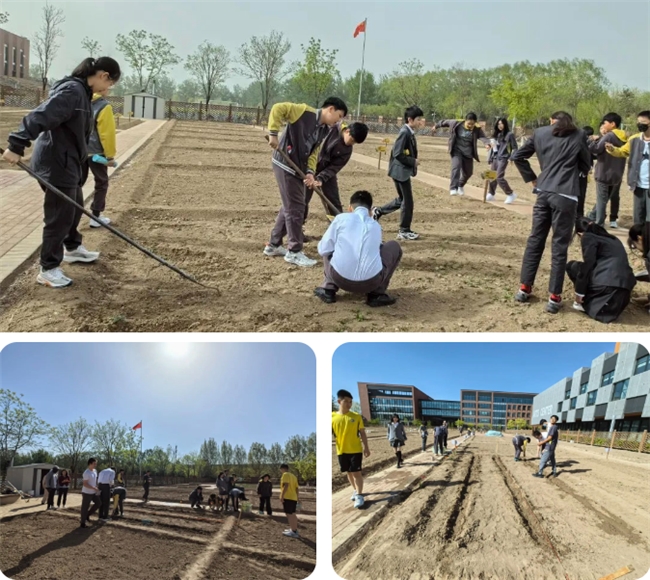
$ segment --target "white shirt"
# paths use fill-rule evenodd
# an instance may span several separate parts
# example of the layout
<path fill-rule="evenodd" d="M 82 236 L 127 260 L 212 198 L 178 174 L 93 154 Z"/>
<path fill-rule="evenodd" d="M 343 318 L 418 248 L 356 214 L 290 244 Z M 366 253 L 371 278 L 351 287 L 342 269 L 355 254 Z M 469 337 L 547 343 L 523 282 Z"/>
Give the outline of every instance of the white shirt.
<path fill-rule="evenodd" d="M 88 480 L 88 484 L 94 487 L 97 487 L 97 474 L 96 470 L 86 469 L 83 474 L 83 478 L 84 482 Z M 82 493 L 89 494 L 96 494 L 95 490 L 87 487 L 85 483 L 82 487 Z"/>
<path fill-rule="evenodd" d="M 334 219 L 318 245 L 318 251 L 321 256 L 333 253 L 331 265 L 338 274 L 348 280 L 355 282 L 369 280 L 381 272 L 383 267 L 380 254 L 380 248 L 382 241 L 382 232 L 380 224 L 370 217 L 368 209 L 359 206 L 352 212 L 339 214 Z"/>
<path fill-rule="evenodd" d="M 109 468 L 103 470 L 99 473 L 98 480 L 97 479 L 98 484 L 113 484 L 115 477 L 115 471 Z"/>

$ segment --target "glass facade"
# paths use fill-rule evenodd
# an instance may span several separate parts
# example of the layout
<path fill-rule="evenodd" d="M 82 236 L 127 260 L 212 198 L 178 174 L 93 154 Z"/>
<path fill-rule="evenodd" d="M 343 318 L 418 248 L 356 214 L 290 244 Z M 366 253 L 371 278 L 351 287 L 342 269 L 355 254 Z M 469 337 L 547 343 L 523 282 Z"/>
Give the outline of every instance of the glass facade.
<path fill-rule="evenodd" d="M 472 392 L 466 393 L 468 392 L 464 392 L 462 395 L 462 400 L 465 401 L 476 401 L 476 393 Z"/>
<path fill-rule="evenodd" d="M 628 388 L 629 384 L 629 379 L 616 383 L 614 387 L 614 393 L 613 391 L 612 401 L 619 400 L 626 398 Z"/>
<path fill-rule="evenodd" d="M 603 374 L 601 382 L 601 387 L 604 386 L 612 384 L 613 382 L 615 371 L 610 371 L 609 373 Z"/>
<path fill-rule="evenodd" d="M 595 390 L 588 393 L 587 401 L 586 406 L 591 406 L 595 404 L 596 399 L 597 395 L 597 391 Z"/>
<path fill-rule="evenodd" d="M 650 355 L 646 355 L 637 359 L 637 361 L 634 375 L 637 375 L 650 370 Z"/>
<path fill-rule="evenodd" d="M 575 397 L 571 399 L 570 404 L 570 409 L 575 409 L 576 407 L 577 401 L 577 397 Z"/>
<path fill-rule="evenodd" d="M 522 397 L 494 396 L 494 402 L 497 403 L 522 404 L 529 405 L 533 405 L 533 396 L 527 397 Z"/>
<path fill-rule="evenodd" d="M 480 401 L 492 402 L 492 395 L 480 394 L 479 393 L 478 400 Z"/>
<path fill-rule="evenodd" d="M 369 400 L 371 415 L 373 418 L 389 420 L 394 413 L 397 413 L 401 419 L 411 420 L 415 419 L 414 415 L 413 402 L 411 398 L 398 398 L 379 397 L 371 396 Z"/>
<path fill-rule="evenodd" d="M 582 383 L 580 387 L 580 394 L 583 394 L 587 392 L 588 386 L 588 382 L 584 382 L 586 383 Z"/>

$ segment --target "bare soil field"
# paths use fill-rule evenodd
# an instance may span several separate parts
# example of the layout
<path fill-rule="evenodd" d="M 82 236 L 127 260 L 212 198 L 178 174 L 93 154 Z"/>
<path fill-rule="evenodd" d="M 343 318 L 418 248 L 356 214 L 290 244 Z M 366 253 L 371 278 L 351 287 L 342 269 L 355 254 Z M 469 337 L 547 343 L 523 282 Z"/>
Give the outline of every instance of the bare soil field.
<path fill-rule="evenodd" d="M 451 198 L 447 192 L 415 181 L 416 208 L 413 229 L 423 234 L 420 240 L 403 244 L 404 256 L 389 291 L 399 299 L 395 307 L 368 309 L 360 297 L 342 293 L 335 305 L 325 305 L 313 296 L 313 290 L 322 280 L 321 266 L 305 270 L 261 255 L 281 201 L 271 169 L 270 150 L 258 128 L 211 123 L 172 122 L 163 127 L 140 153 L 114 175 L 108 197 L 107 213 L 119 229 L 205 283 L 219 288 L 219 293 L 188 283 L 104 230 L 92 230 L 82 221 L 85 246 L 103 253 L 95 265 L 67 265 L 64 271 L 75 281 L 72 287 L 56 292 L 36 285 L 37 263 L 29 267 L 0 295 L 0 331 L 4 331 L 243 332 L 325 332 L 638 331 L 647 327 L 647 315 L 642 307 L 632 303 L 618 322 L 606 327 L 568 308 L 556 317 L 544 313 L 551 251 L 547 251 L 538 278 L 538 297 L 525 307 L 513 303 L 530 219 L 475 200 Z M 342 172 L 340 182 L 343 199 L 359 188 L 370 190 L 380 203 L 395 197 L 393 185 L 382 170 L 352 162 Z M 316 245 L 328 224 L 318 201 L 313 201 L 305 232 L 316 240 L 305 246 L 306 254 L 317 257 Z M 395 238 L 399 226 L 396 213 L 382 220 L 386 240 Z M 643 301 L 648 289 L 639 284 L 634 296 Z M 571 248 L 571 258 L 579 257 L 579 247 Z"/>
<path fill-rule="evenodd" d="M 276 498 L 273 517 L 244 513 L 237 524 L 236 514 L 194 510 L 186 506 L 144 504 L 125 502 L 124 517 L 102 524 L 94 517 L 87 530 L 78 529 L 78 508 L 11 516 L 1 520 L 0 529 L 3 549 L 0 558 L 0 569 L 11 578 L 58 580 L 77 577 L 90 561 L 118 576 L 129 577 L 151 577 L 174 580 L 209 580 L 235 577 L 247 580 L 306 578 L 315 568 L 315 544 L 316 534 L 314 517 L 305 519 L 300 523 L 301 539 L 295 540 L 281 535 L 286 526 L 286 519 Z M 150 500 L 187 502 L 187 485 L 151 488 Z M 304 497 L 302 514 L 315 513 L 315 500 Z M 131 497 L 138 498 L 140 490 L 129 489 Z"/>
<path fill-rule="evenodd" d="M 592 457 L 576 445 L 560 444 L 557 453 L 559 477 L 553 479 L 548 468 L 544 480 L 531 477 L 538 464 L 535 458 L 516 463 L 510 437 L 492 438 L 479 436 L 438 467 L 402 502 L 394 506 L 354 551 L 340 561 L 336 571 L 346 580 L 425 580 L 501 580 L 508 578 L 527 580 L 597 580 L 628 565 L 635 571 L 625 576 L 631 580 L 642 578 L 650 568 L 649 515 L 646 499 L 650 490 L 649 462 L 638 463 Z"/>

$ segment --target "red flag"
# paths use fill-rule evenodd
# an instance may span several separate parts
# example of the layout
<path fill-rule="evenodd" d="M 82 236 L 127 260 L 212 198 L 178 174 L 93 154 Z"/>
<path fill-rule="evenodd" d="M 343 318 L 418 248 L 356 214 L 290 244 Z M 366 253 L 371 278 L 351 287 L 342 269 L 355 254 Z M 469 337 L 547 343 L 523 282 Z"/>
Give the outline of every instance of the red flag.
<path fill-rule="evenodd" d="M 142 429 L 142 421 L 140 422 L 132 428 L 133 430 Z"/>
<path fill-rule="evenodd" d="M 365 33 L 366 31 L 366 22 L 364 21 L 357 26 L 354 33 L 354 38 L 358 37 L 360 33 Z"/>

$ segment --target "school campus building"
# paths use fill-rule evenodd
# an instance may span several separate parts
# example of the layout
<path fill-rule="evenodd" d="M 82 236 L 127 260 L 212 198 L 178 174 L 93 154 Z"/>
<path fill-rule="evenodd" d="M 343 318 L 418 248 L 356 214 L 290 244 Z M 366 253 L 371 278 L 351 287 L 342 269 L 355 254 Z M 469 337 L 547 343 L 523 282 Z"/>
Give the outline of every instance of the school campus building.
<path fill-rule="evenodd" d="M 392 415 L 396 413 L 405 421 L 411 421 L 415 419 L 426 421 L 432 425 L 440 425 L 444 421 L 451 422 L 460 419 L 460 401 L 436 400 L 411 385 L 399 385 L 358 382 L 358 389 L 362 416 L 367 419 L 377 419 L 389 421 Z"/>
<path fill-rule="evenodd" d="M 582 367 L 576 370 L 571 377 L 564 378 L 535 397 L 533 402 L 532 423 L 537 425 L 540 419 L 548 420 L 553 413 L 560 418 L 560 428 L 568 430 L 580 430 L 641 432 L 650 428 L 650 356 L 647 349 L 641 345 L 632 343 L 617 343 L 614 353 L 605 353 L 594 359 L 590 367 Z"/>
<path fill-rule="evenodd" d="M 2 69 L 0 69 L 0 76 L 4 76 L 18 78 L 29 78 L 30 50 L 30 41 L 26 38 L 22 37 L 0 28 L 0 46 L 2 49 L 3 62 L 2 60 Z"/>
<path fill-rule="evenodd" d="M 479 425 L 491 425 L 494 429 L 505 428 L 509 420 L 524 419 L 530 424 L 532 415 L 533 401 L 536 393 L 488 391 L 482 390 L 463 390 L 461 392 L 461 419 L 467 423 Z"/>

